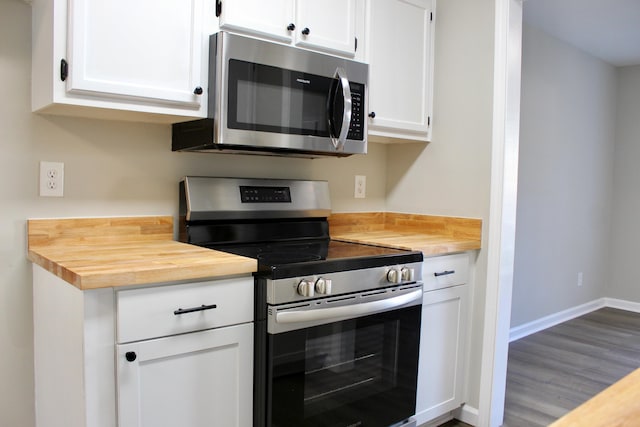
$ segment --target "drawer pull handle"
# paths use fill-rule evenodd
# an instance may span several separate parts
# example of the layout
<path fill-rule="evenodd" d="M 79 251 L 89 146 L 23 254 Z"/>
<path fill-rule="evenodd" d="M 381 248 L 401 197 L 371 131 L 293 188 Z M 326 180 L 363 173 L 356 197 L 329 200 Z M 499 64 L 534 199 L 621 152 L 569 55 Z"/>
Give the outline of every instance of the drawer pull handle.
<path fill-rule="evenodd" d="M 445 270 L 447 271 L 439 272 L 434 272 L 434 276 L 437 277 L 454 274 L 455 272 L 455 270 Z"/>
<path fill-rule="evenodd" d="M 208 310 L 217 308 L 217 305 L 213 304 L 211 305 L 202 305 L 199 307 L 195 307 L 184 309 L 180 308 L 174 311 L 174 315 L 178 315 L 195 312 Z"/>

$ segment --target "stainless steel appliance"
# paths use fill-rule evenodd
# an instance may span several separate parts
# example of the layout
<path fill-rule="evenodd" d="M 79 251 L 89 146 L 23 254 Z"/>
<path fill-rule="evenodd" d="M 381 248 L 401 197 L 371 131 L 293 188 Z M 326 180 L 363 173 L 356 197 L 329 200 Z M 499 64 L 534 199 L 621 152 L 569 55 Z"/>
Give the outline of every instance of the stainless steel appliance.
<path fill-rule="evenodd" d="M 208 103 L 208 118 L 194 121 L 174 124 L 172 131 L 172 147 L 174 151 L 196 151 L 233 150 L 237 152 L 298 155 L 308 157 L 327 155 L 340 156 L 367 153 L 367 104 L 368 64 L 224 32 L 211 35 L 210 46 Z"/>
<path fill-rule="evenodd" d="M 181 240 L 195 244 L 258 259 L 258 271 L 255 275 L 255 310 L 254 427 L 387 427 L 393 425 L 416 425 L 412 418 L 415 411 L 422 294 L 421 271 L 422 253 L 337 241 L 330 239 L 327 217 L 330 213 L 328 182 L 223 178 L 187 177 L 180 184 Z"/>

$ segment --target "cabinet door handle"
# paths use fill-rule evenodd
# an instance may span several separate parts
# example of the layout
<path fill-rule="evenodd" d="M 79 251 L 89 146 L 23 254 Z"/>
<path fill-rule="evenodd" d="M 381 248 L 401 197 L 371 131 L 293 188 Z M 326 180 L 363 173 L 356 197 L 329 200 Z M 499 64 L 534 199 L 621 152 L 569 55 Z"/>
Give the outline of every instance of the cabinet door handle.
<path fill-rule="evenodd" d="M 207 305 L 203 305 L 205 304 L 201 305 L 202 306 L 184 309 L 180 308 L 174 311 L 174 315 L 181 315 L 183 314 L 195 312 L 208 310 L 217 308 L 217 304 Z"/>
<path fill-rule="evenodd" d="M 125 353 L 125 357 L 127 361 L 132 362 L 136 360 L 137 356 L 137 355 L 135 352 L 131 351 Z"/>
<path fill-rule="evenodd" d="M 372 119 L 376 117 L 376 113 L 372 111 L 372 113 L 371 111 L 368 115 L 368 117 L 372 118 Z"/>
<path fill-rule="evenodd" d="M 305 27 L 301 32 L 302 34 L 306 36 L 310 34 L 310 29 L 307 27 Z"/>
<path fill-rule="evenodd" d="M 296 28 L 294 23 L 289 23 L 291 24 L 288 24 L 287 29 L 289 32 L 290 30 L 290 32 L 295 30 L 295 28 Z"/>
<path fill-rule="evenodd" d="M 68 76 L 68 63 L 65 59 L 61 59 L 60 66 L 60 77 L 61 81 L 66 81 L 66 80 Z"/>
<path fill-rule="evenodd" d="M 194 94 L 198 95 L 202 95 L 203 93 L 203 88 L 199 86 L 197 86 L 194 90 Z"/>
<path fill-rule="evenodd" d="M 437 277 L 441 276 L 450 275 L 455 273 L 455 270 L 446 270 L 442 272 L 434 272 L 434 276 Z"/>

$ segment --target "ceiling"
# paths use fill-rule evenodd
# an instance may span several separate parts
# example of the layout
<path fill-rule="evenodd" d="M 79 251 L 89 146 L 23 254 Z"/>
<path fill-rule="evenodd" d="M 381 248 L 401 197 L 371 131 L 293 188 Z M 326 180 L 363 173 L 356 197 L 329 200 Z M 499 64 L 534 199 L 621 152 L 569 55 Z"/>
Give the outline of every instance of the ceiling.
<path fill-rule="evenodd" d="M 640 0 L 525 0 L 524 5 L 524 21 L 590 54 L 616 66 L 640 65 Z"/>

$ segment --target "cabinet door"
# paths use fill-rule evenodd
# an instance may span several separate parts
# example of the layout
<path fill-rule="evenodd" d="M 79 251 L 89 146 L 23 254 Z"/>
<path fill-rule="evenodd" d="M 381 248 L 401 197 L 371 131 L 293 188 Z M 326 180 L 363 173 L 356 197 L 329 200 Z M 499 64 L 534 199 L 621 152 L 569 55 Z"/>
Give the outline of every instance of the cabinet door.
<path fill-rule="evenodd" d="M 355 55 L 356 0 L 296 0 L 296 14 L 295 45 L 325 51 L 331 53 L 351 57 Z"/>
<path fill-rule="evenodd" d="M 219 25 L 221 29 L 236 31 L 252 34 L 260 37 L 290 43 L 292 39 L 293 32 L 288 29 L 289 24 L 294 24 L 293 0 L 271 0 L 267 1 L 259 0 L 223 0 L 221 12 L 219 19 Z"/>
<path fill-rule="evenodd" d="M 73 94 L 90 95 L 190 107 L 196 109 L 200 106 L 203 96 L 195 93 L 198 86 L 206 89 L 201 67 L 203 48 L 202 26 L 203 0 L 166 0 L 159 3 L 153 0 L 108 0 L 69 0 L 68 49 L 69 75 L 66 81 L 67 91 Z"/>
<path fill-rule="evenodd" d="M 118 410 L 119 427 L 222 426 L 227 427 L 252 427 L 253 323 L 239 325 L 121 345 L 117 346 Z"/>
<path fill-rule="evenodd" d="M 425 292 L 423 300 L 421 330 L 420 353 L 418 375 L 418 386 L 416 408 L 416 415 L 420 424 L 442 415 L 460 406 L 464 400 L 463 392 L 465 371 L 465 350 L 467 323 L 467 299 L 468 285 L 462 285 L 435 291 Z"/>
<path fill-rule="evenodd" d="M 369 110 L 375 113 L 375 117 L 369 120 L 369 134 L 372 141 L 390 142 L 383 138 L 394 138 L 420 140 L 429 140 L 432 81 L 432 46 L 433 39 L 432 0 L 370 0 L 367 21 L 367 58 L 370 65 Z"/>

